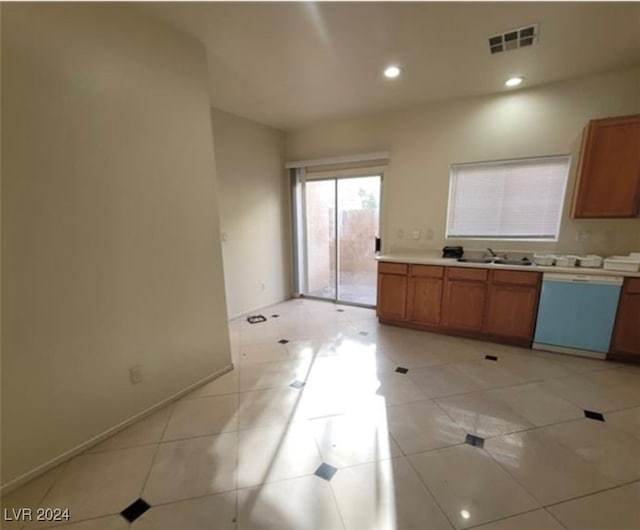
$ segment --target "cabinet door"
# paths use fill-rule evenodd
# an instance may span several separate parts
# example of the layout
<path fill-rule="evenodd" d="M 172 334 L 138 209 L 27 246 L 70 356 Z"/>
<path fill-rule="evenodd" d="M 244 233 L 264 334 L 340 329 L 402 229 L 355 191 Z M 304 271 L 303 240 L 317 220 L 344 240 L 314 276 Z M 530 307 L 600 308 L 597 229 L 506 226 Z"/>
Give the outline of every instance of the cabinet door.
<path fill-rule="evenodd" d="M 587 126 L 583 140 L 574 204 L 573 218 L 637 217 L 640 206 L 640 115 L 591 121 Z"/>
<path fill-rule="evenodd" d="M 492 285 L 489 289 L 483 332 L 490 335 L 511 338 L 532 340 L 538 293 L 537 287 L 528 287 L 512 285 Z"/>
<path fill-rule="evenodd" d="M 413 277 L 410 282 L 409 295 L 409 320 L 416 323 L 434 325 L 440 324 L 440 312 L 442 297 L 443 280 L 438 278 L 418 277 Z"/>
<path fill-rule="evenodd" d="M 443 322 L 445 326 L 450 328 L 471 331 L 480 331 L 482 326 L 486 286 L 484 282 L 463 281 L 455 280 L 447 280 L 445 283 L 443 301 Z"/>
<path fill-rule="evenodd" d="M 407 290 L 408 278 L 406 275 L 378 273 L 378 290 L 377 313 L 380 318 L 395 320 L 406 320 L 407 316 Z"/>
<path fill-rule="evenodd" d="M 633 293 L 625 292 L 620 301 L 615 327 L 612 346 L 612 350 L 617 353 L 636 355 L 640 361 L 640 293 Z"/>

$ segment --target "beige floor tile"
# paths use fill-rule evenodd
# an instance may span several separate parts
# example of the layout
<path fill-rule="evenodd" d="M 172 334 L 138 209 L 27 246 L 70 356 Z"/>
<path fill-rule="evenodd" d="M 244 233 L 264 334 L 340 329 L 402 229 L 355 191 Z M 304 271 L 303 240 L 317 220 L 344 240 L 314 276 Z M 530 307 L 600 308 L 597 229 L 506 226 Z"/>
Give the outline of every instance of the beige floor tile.
<path fill-rule="evenodd" d="M 200 387 L 175 404 L 138 422 L 77 458 L 1 499 L 3 506 L 69 505 L 75 522 L 58 527 L 73 530 L 124 530 L 130 526 L 118 513 L 140 495 L 155 506 L 130 527 L 161 530 L 315 528 L 369 530 L 473 528 L 487 530 L 639 530 L 640 481 L 628 482 L 640 478 L 640 370 L 613 363 L 531 350 L 378 324 L 374 311 L 301 298 L 262 309 L 269 321 L 251 326 L 243 317 L 229 322 L 231 350 L 236 369 Z M 331 483 L 312 475 L 322 460 L 339 468 Z M 465 430 L 483 436 L 501 435 L 485 440 L 485 450 L 464 445 Z M 585 408 L 605 413 L 605 423 L 581 419 Z M 308 384 L 300 391 L 287 386 L 294 380 L 306 378 Z M 497 363 L 484 360 L 485 353 L 499 356 Z M 410 369 L 407 375 L 395 373 L 397 365 Z M 164 429 L 172 440 L 158 444 Z M 23 526 L 6 522 L 1 527 L 14 530 Z M 552 503 L 547 510 L 538 509 L 542 503 Z M 229 428 L 243 430 L 217 434 Z"/>
<path fill-rule="evenodd" d="M 458 344 L 456 345 L 446 345 L 437 351 L 442 358 L 447 363 L 454 363 L 477 362 L 483 361 L 486 353 L 476 350 L 465 345 Z"/>
<path fill-rule="evenodd" d="M 343 382 L 327 383 L 320 385 L 311 385 L 305 389 L 302 402 L 303 417 L 313 420 L 341 414 L 375 414 L 386 406 L 386 401 L 384 397 L 375 394 L 377 383 L 377 378 L 365 379 L 348 384 Z"/>
<path fill-rule="evenodd" d="M 241 392 L 287 386 L 294 381 L 299 380 L 304 382 L 308 378 L 311 363 L 307 360 L 300 361 L 280 361 L 259 363 L 245 364 L 240 367 L 239 387 Z"/>
<path fill-rule="evenodd" d="M 582 459 L 551 436 L 540 429 L 517 433 L 484 441 L 485 449 L 534 496 L 544 505 L 552 504 L 612 487 L 613 483 L 600 473 L 594 465 Z"/>
<path fill-rule="evenodd" d="M 383 352 L 391 357 L 400 352 L 416 348 L 416 344 L 411 338 L 400 334 L 396 331 L 381 330 L 376 333 L 376 341 L 377 347 L 381 349 Z"/>
<path fill-rule="evenodd" d="M 240 364 L 242 365 L 246 363 L 289 360 L 289 356 L 287 350 L 286 345 L 276 342 L 281 339 L 276 339 L 270 342 L 265 342 L 243 345 L 240 346 Z"/>
<path fill-rule="evenodd" d="M 528 383 L 530 384 L 519 385 L 491 390 L 486 393 L 490 396 L 499 399 L 510 406 L 518 414 L 532 424 L 538 426 L 556 423 L 577 418 L 583 417 L 583 410 L 568 401 L 550 393 L 538 383 Z"/>
<path fill-rule="evenodd" d="M 310 339 L 292 340 L 285 345 L 289 359 L 298 360 L 306 359 L 311 360 L 318 357 L 322 357 L 336 355 L 336 352 L 334 343 L 323 338 L 312 338 Z"/>
<path fill-rule="evenodd" d="M 483 360 L 479 362 L 458 363 L 458 366 L 461 371 L 480 384 L 482 389 L 488 389 L 510 385 L 520 384 L 527 382 L 524 378 L 511 371 L 501 363 L 487 360 Z"/>
<path fill-rule="evenodd" d="M 532 355 L 560 364 L 568 369 L 573 373 L 580 374 L 610 369 L 614 367 L 615 365 L 609 361 L 594 359 L 571 355 L 560 354 L 560 353 L 532 350 Z"/>
<path fill-rule="evenodd" d="M 371 393 L 377 389 L 379 378 L 378 374 L 394 371 L 396 367 L 382 354 L 365 350 L 353 355 L 338 355 L 316 358 L 311 365 L 308 381 L 310 386 L 318 386 L 332 387 L 337 384 L 344 385 L 369 386 Z"/>
<path fill-rule="evenodd" d="M 541 386 L 546 390 L 573 403 L 582 409 L 604 412 L 620 410 L 638 405 L 638 397 L 635 390 L 626 385 L 618 386 L 609 383 L 595 382 L 588 379 L 586 374 L 546 380 L 541 382 Z"/>
<path fill-rule="evenodd" d="M 256 327 L 240 329 L 240 341 L 241 349 L 250 346 L 263 343 L 277 343 L 278 340 L 284 338 L 281 334 L 279 326 L 275 323 L 271 324 L 262 323 L 253 325 Z"/>
<path fill-rule="evenodd" d="M 323 338 L 324 336 L 323 332 L 312 325 L 308 324 L 290 324 L 281 326 L 280 329 L 279 337 L 291 341 L 303 341 Z"/>
<path fill-rule="evenodd" d="M 387 412 L 389 429 L 394 439 L 405 454 L 415 453 L 457 444 L 464 442 L 466 434 L 434 401 L 418 401 L 411 403 L 388 407 Z"/>
<path fill-rule="evenodd" d="M 635 406 L 640 405 L 640 373 L 635 371 L 624 368 L 620 369 L 604 370 L 583 374 L 586 379 L 599 388 L 606 389 L 614 389 L 627 399 L 628 406 Z"/>
<path fill-rule="evenodd" d="M 0 520 L 2 524 L 0 527 L 6 530 L 16 530 L 23 527 L 23 522 L 16 520 L 12 516 L 13 521 L 8 521 L 4 515 L 6 510 L 14 514 L 12 510 L 29 509 L 35 514 L 35 510 L 42 504 L 40 503 L 68 464 L 64 463 L 34 479 L 0 498 Z"/>
<path fill-rule="evenodd" d="M 427 399 L 427 397 L 415 383 L 405 374 L 394 372 L 378 374 L 379 386 L 375 393 L 384 398 L 387 405 L 394 405 Z"/>
<path fill-rule="evenodd" d="M 443 365 L 424 368 L 412 369 L 407 375 L 420 389 L 427 396 L 431 398 L 449 396 L 483 389 L 483 384 L 472 377 L 461 368 L 461 363 L 451 363 Z"/>
<path fill-rule="evenodd" d="M 336 354 L 340 356 L 344 356 L 352 358 L 357 358 L 365 354 L 375 354 L 377 350 L 377 347 L 369 336 L 361 336 L 358 331 L 354 330 L 347 333 L 342 333 L 341 336 L 332 341 Z"/>
<path fill-rule="evenodd" d="M 131 525 L 131 530 L 235 530 L 236 504 L 236 491 L 207 496 L 153 507 Z"/>
<path fill-rule="evenodd" d="M 568 376 L 574 374 L 571 370 L 560 363 L 555 363 L 549 360 L 526 354 L 508 355 L 497 353 L 499 359 L 499 363 L 511 372 L 516 374 L 526 380 L 529 381 Z"/>
<path fill-rule="evenodd" d="M 262 390 L 240 393 L 238 420 L 239 429 L 246 429 L 265 426 L 282 425 L 298 419 L 306 419 L 305 406 L 303 400 L 304 392 L 290 387 Z"/>
<path fill-rule="evenodd" d="M 632 483 L 625 486 L 621 487 L 622 490 L 631 495 L 636 499 L 636 501 L 640 503 L 640 481 L 637 481 Z"/>
<path fill-rule="evenodd" d="M 440 352 L 448 362 L 476 362 L 484 360 L 484 356 L 492 350 L 494 345 L 490 343 L 470 340 L 443 335 L 435 335 L 439 340 L 439 347 L 436 351 Z"/>
<path fill-rule="evenodd" d="M 322 457 L 322 461 L 339 468 L 397 456 L 401 454 L 400 449 L 395 442 L 389 435 L 387 424 L 383 409 L 381 414 L 349 414 L 316 420 L 309 422 Z"/>
<path fill-rule="evenodd" d="M 42 507 L 67 507 L 73 520 L 79 520 L 111 514 L 118 513 L 138 498 L 157 448 L 154 444 L 146 446 L 82 455 L 69 462 L 62 472 L 52 488 L 41 503 Z"/>
<path fill-rule="evenodd" d="M 492 395 L 486 391 L 435 399 L 435 401 L 466 432 L 484 438 L 491 437 L 531 428 L 533 425 L 516 411 L 509 403 Z"/>
<path fill-rule="evenodd" d="M 440 506 L 458 529 L 466 528 L 531 510 L 539 507 L 537 501 L 505 471 L 483 450 L 467 445 L 462 445 L 418 454 L 408 457 L 415 468 Z"/>
<path fill-rule="evenodd" d="M 170 416 L 173 406 L 172 404 L 140 420 L 129 427 L 107 439 L 89 450 L 88 453 L 132 447 L 156 443 L 160 442 L 161 438 Z"/>
<path fill-rule="evenodd" d="M 450 530 L 452 527 L 409 463 L 403 458 L 395 458 L 338 470 L 331 483 L 346 530 L 361 530 L 365 529 L 388 530 L 410 529 L 431 530 Z"/>
<path fill-rule="evenodd" d="M 590 462 L 604 475 L 616 484 L 622 484 L 640 479 L 640 441 L 628 434 L 613 427 L 606 422 L 602 422 L 585 419 L 579 420 L 546 427 L 543 431 L 551 435 L 580 457 Z"/>
<path fill-rule="evenodd" d="M 418 368 L 441 365 L 448 362 L 445 357 L 445 355 L 431 350 L 427 348 L 424 349 L 416 347 L 411 348 L 413 349 L 394 349 L 387 355 L 397 366 L 401 366 L 407 368 Z"/>
<path fill-rule="evenodd" d="M 636 530 L 640 527 L 640 505 L 637 498 L 621 488 L 613 489 L 552 506 L 547 509 L 564 525 L 567 530 Z"/>
<path fill-rule="evenodd" d="M 236 488 L 237 432 L 214 436 L 202 437 L 182 441 L 161 443 L 142 495 L 144 499 L 153 505 L 232 490 Z"/>
<path fill-rule="evenodd" d="M 129 527 L 129 523 L 124 518 L 119 515 L 114 515 L 107 517 L 99 518 L 65 525 L 52 527 L 52 528 L 63 530 L 127 530 Z M 38 529 L 38 526 L 33 527 Z"/>
<path fill-rule="evenodd" d="M 344 528 L 342 524 L 330 486 L 328 482 L 316 476 L 310 476 L 266 484 L 260 487 L 238 490 L 238 530 L 340 530 Z"/>
<path fill-rule="evenodd" d="M 163 441 L 175 440 L 233 431 L 238 429 L 237 411 L 238 407 L 238 394 L 227 394 L 226 395 L 212 396 L 176 402 L 172 413 L 163 436 Z"/>
<path fill-rule="evenodd" d="M 376 395 L 377 378 L 372 377 L 355 380 L 350 384 L 343 381 L 327 382 L 320 384 L 311 384 L 305 388 L 301 406 L 301 417 L 308 419 L 315 419 L 350 413 L 369 413 L 373 409 L 377 410 L 386 404 L 384 397 Z"/>
<path fill-rule="evenodd" d="M 483 525 L 474 528 L 473 530 L 566 530 L 554 517 L 549 514 L 545 509 L 537 510 Z"/>
<path fill-rule="evenodd" d="M 606 419 L 607 423 L 634 436 L 638 439 L 640 439 L 640 407 L 631 408 L 607 414 Z"/>
<path fill-rule="evenodd" d="M 270 482 L 313 474 L 322 461 L 312 433 L 310 427 L 304 422 L 285 425 L 239 431 L 238 461 L 238 474 L 237 478 L 238 488 L 244 488 Z"/>
<path fill-rule="evenodd" d="M 182 399 L 189 399 L 210 396 L 220 395 L 234 393 L 238 392 L 239 388 L 239 370 L 236 368 L 194 390 Z"/>

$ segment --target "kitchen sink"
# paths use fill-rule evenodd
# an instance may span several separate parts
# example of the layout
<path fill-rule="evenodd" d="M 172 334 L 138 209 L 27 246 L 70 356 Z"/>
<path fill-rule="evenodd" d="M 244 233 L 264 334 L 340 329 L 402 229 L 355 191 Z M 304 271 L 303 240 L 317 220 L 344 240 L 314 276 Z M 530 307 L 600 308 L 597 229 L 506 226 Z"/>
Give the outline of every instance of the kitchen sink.
<path fill-rule="evenodd" d="M 513 260 L 501 258 L 495 257 L 497 258 L 458 258 L 458 262 L 476 263 L 485 264 L 509 265 L 524 266 L 531 266 L 532 262 L 526 258 L 519 260 Z"/>
<path fill-rule="evenodd" d="M 479 263 L 483 263 L 487 264 L 496 262 L 496 258 L 458 258 L 458 262 Z"/>

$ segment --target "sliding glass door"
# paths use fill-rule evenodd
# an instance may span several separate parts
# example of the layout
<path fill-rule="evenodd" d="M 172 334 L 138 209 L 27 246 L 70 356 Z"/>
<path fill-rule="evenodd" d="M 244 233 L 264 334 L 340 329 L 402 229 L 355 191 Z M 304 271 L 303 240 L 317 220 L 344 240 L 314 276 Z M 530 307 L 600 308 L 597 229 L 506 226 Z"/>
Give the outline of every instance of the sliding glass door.
<path fill-rule="evenodd" d="M 359 177 L 327 178 L 302 182 L 302 198 L 304 205 L 304 220 L 302 248 L 297 250 L 303 254 L 301 276 L 303 280 L 303 295 L 371 306 L 375 305 L 376 291 L 375 239 L 379 233 L 381 175 Z"/>

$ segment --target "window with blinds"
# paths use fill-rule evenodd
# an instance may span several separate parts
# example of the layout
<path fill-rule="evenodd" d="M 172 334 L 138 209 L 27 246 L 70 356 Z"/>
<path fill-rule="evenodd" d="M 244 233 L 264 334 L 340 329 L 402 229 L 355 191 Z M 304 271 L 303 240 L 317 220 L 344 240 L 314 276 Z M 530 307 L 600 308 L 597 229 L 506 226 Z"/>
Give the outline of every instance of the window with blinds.
<path fill-rule="evenodd" d="M 539 158 L 452 165 L 451 170 L 447 230 L 447 238 L 516 239 L 528 239 L 557 240 L 559 231 L 570 160 L 568 155 Z"/>

